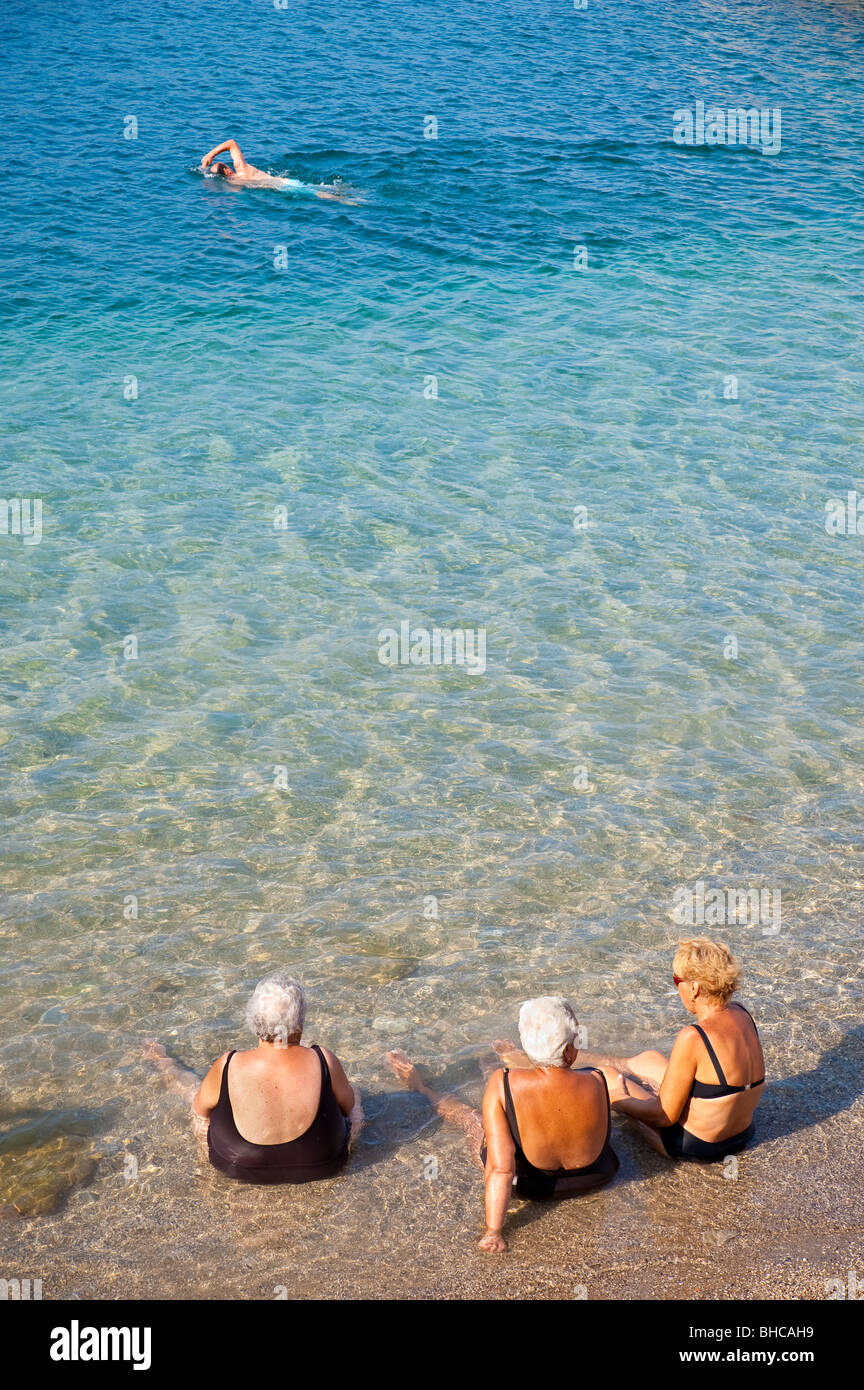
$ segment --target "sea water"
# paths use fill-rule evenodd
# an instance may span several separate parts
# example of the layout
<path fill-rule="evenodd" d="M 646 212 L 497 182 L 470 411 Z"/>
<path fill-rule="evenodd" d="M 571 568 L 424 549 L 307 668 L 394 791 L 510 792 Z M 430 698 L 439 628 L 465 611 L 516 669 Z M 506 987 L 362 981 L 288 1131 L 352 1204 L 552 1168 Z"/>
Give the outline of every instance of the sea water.
<path fill-rule="evenodd" d="M 20 2 L 5 7 L 3 122 L 2 584 L 3 982 L 0 1060 L 10 1116 L 74 1114 L 101 1152 L 96 1176 L 32 1237 L 80 1252 L 68 1287 L 133 1292 L 237 1288 L 238 1249 L 251 1240 L 267 1297 L 282 1267 L 271 1232 L 296 1218 L 295 1266 L 358 1289 L 411 1218 L 411 1252 L 451 1232 L 450 1274 L 480 1212 L 479 1186 L 454 1136 L 397 1091 L 381 1053 L 398 1044 L 474 1104 L 497 1036 L 512 1036 L 521 1000 L 548 991 L 572 998 L 591 1047 L 669 1046 L 684 1019 L 671 985 L 671 955 L 682 934 L 719 935 L 739 953 L 773 1073 L 790 1078 L 832 1046 L 839 1075 L 861 1065 L 842 1042 L 860 1015 L 862 848 L 862 224 L 859 212 L 864 120 L 861 8 L 851 4 L 476 3 L 167 4 L 51 7 Z M 142 1040 L 153 1036 L 201 1073 L 226 1046 L 244 1045 L 243 1005 L 255 980 L 289 967 L 309 989 L 308 1036 L 338 1051 L 371 1111 L 352 1181 L 311 1194 L 231 1194 L 195 1169 L 184 1117 L 141 1062 Z M 354 207 L 293 190 L 237 190 L 196 173 L 201 154 L 229 136 L 257 166 L 313 186 L 341 180 L 364 200 Z M 409 1257 L 390 1292 L 438 1286 Z M 621 1128 L 633 1172 L 646 1160 Z M 612 1189 L 588 1205 L 609 1220 Z"/>

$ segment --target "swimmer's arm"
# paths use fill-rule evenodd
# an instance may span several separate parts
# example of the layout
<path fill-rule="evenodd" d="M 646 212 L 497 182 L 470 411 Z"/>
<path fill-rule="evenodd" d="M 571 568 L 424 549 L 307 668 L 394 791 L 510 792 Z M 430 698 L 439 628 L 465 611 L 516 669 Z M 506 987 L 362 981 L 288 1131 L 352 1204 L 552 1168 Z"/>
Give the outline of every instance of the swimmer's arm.
<path fill-rule="evenodd" d="M 228 1055 L 227 1050 L 213 1063 L 192 1100 L 193 1114 L 207 1120 L 218 1102 L 221 1086 L 222 1075 Z"/>
<path fill-rule="evenodd" d="M 487 1145 L 485 1176 L 486 1233 L 478 1244 L 480 1248 L 490 1253 L 500 1253 L 508 1249 L 502 1233 L 508 1206 L 512 1196 L 512 1185 L 515 1174 L 515 1144 L 508 1124 L 504 1107 L 503 1072 L 498 1070 L 490 1078 L 484 1095 L 482 1113 Z"/>
<path fill-rule="evenodd" d="M 245 168 L 246 162 L 238 145 L 233 139 L 229 139 L 214 147 L 201 161 L 201 168 L 207 168 L 215 156 L 224 152 L 229 152 L 234 163 L 235 171 L 239 173 Z"/>
<path fill-rule="evenodd" d="M 321 1048 L 329 1067 L 334 1094 L 342 1112 L 349 1119 L 351 1126 L 351 1133 L 349 1141 L 349 1148 L 353 1148 L 365 1120 L 359 1089 L 351 1085 L 338 1058 L 328 1048 Z"/>
<path fill-rule="evenodd" d="M 659 1095 L 650 1099 L 640 1099 L 629 1097 L 612 1101 L 612 1109 L 657 1127 L 664 1128 L 678 1121 L 687 1103 L 696 1070 L 698 1037 L 694 1030 L 688 1026 L 680 1032 L 671 1053 L 669 1062 L 660 1087 Z"/>

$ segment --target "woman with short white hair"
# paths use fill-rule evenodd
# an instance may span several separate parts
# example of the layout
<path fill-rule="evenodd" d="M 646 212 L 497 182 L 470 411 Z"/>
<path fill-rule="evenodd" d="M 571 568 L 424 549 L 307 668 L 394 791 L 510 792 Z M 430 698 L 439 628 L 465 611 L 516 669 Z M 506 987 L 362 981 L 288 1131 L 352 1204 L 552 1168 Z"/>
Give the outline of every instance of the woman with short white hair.
<path fill-rule="evenodd" d="M 215 1061 L 191 1099 L 198 1132 L 206 1131 L 210 1163 L 228 1177 L 256 1184 L 302 1183 L 334 1176 L 344 1164 L 363 1120 L 358 1092 L 351 1086 L 337 1057 L 325 1047 L 301 1044 L 307 1004 L 301 984 L 286 971 L 278 971 L 259 981 L 246 1008 L 247 1025 L 258 1038 L 257 1047 L 248 1051 L 229 1050 Z M 189 1095 L 194 1074 L 167 1057 L 164 1049 L 149 1043 L 148 1054 L 171 1080 Z"/>
<path fill-rule="evenodd" d="M 602 1070 L 592 1068 L 572 1069 L 578 1055 L 579 1025 L 570 1003 L 557 995 L 528 1000 L 520 1009 L 519 1030 L 528 1066 L 513 1073 L 506 1067 L 496 1070 L 488 1080 L 481 1113 L 451 1096 L 442 1096 L 427 1087 L 406 1055 L 400 1051 L 387 1054 L 395 1073 L 409 1088 L 425 1096 L 445 1121 L 458 1125 L 467 1135 L 472 1159 L 485 1170 L 486 1231 L 478 1245 L 485 1251 L 498 1254 L 508 1248 L 503 1236 L 503 1225 L 514 1184 L 518 1195 L 538 1199 L 568 1197 L 599 1188 L 612 1180 L 620 1164 L 610 1143 L 611 1117 L 608 1091 Z"/>

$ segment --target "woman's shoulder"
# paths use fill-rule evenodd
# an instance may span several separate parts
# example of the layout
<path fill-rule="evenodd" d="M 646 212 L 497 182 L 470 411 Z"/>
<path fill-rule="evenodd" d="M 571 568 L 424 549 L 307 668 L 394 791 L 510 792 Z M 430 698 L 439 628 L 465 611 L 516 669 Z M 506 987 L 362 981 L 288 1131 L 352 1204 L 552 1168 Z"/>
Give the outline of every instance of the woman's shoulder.
<path fill-rule="evenodd" d="M 755 1028 L 755 1022 L 751 1013 L 742 1003 L 733 999 L 714 1017 L 708 1021 L 708 1029 L 718 1024 L 721 1028 L 731 1026 L 734 1030 L 741 1027 L 750 1028 Z"/>
<path fill-rule="evenodd" d="M 604 1089 L 608 1086 L 602 1069 L 592 1066 L 583 1066 L 566 1070 L 564 1074 L 570 1077 L 576 1088 L 584 1091 L 587 1096 L 589 1090 Z"/>
<path fill-rule="evenodd" d="M 343 1065 L 337 1055 L 329 1048 L 320 1044 L 311 1044 L 308 1048 L 309 1052 L 317 1052 L 319 1056 L 323 1058 L 325 1066 L 329 1072 L 335 1084 L 347 1084 L 348 1079 Z"/>
<path fill-rule="evenodd" d="M 230 1048 L 217 1057 L 211 1065 L 205 1078 L 205 1081 L 211 1081 L 220 1080 L 226 1063 L 231 1055 Z"/>
<path fill-rule="evenodd" d="M 503 1086 L 503 1079 L 506 1072 L 512 1079 L 513 1073 L 509 1068 L 499 1067 L 490 1072 L 487 1077 L 484 1092 L 484 1102 L 496 1099 L 503 1102 L 504 1093 Z"/>

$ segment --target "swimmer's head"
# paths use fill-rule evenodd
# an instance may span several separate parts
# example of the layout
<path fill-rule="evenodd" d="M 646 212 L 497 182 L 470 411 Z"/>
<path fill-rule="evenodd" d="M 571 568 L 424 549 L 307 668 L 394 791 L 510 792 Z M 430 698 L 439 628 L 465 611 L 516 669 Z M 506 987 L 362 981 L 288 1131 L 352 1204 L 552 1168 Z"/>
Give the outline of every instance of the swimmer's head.
<path fill-rule="evenodd" d="M 250 1029 L 262 1041 L 283 1046 L 299 1041 L 305 1021 L 306 1003 L 304 992 L 299 982 L 286 971 L 277 971 L 258 983 L 247 1005 L 246 1020 Z"/>
<path fill-rule="evenodd" d="M 578 1021 L 570 1003 L 560 996 L 546 996 L 527 1001 L 521 1007 L 519 1017 L 519 1030 L 522 1046 L 532 1063 L 538 1066 L 570 1067 L 577 1056 Z"/>
<path fill-rule="evenodd" d="M 210 166 L 212 173 L 216 176 L 228 177 L 231 171 L 228 165 L 221 161 L 217 161 Z"/>

